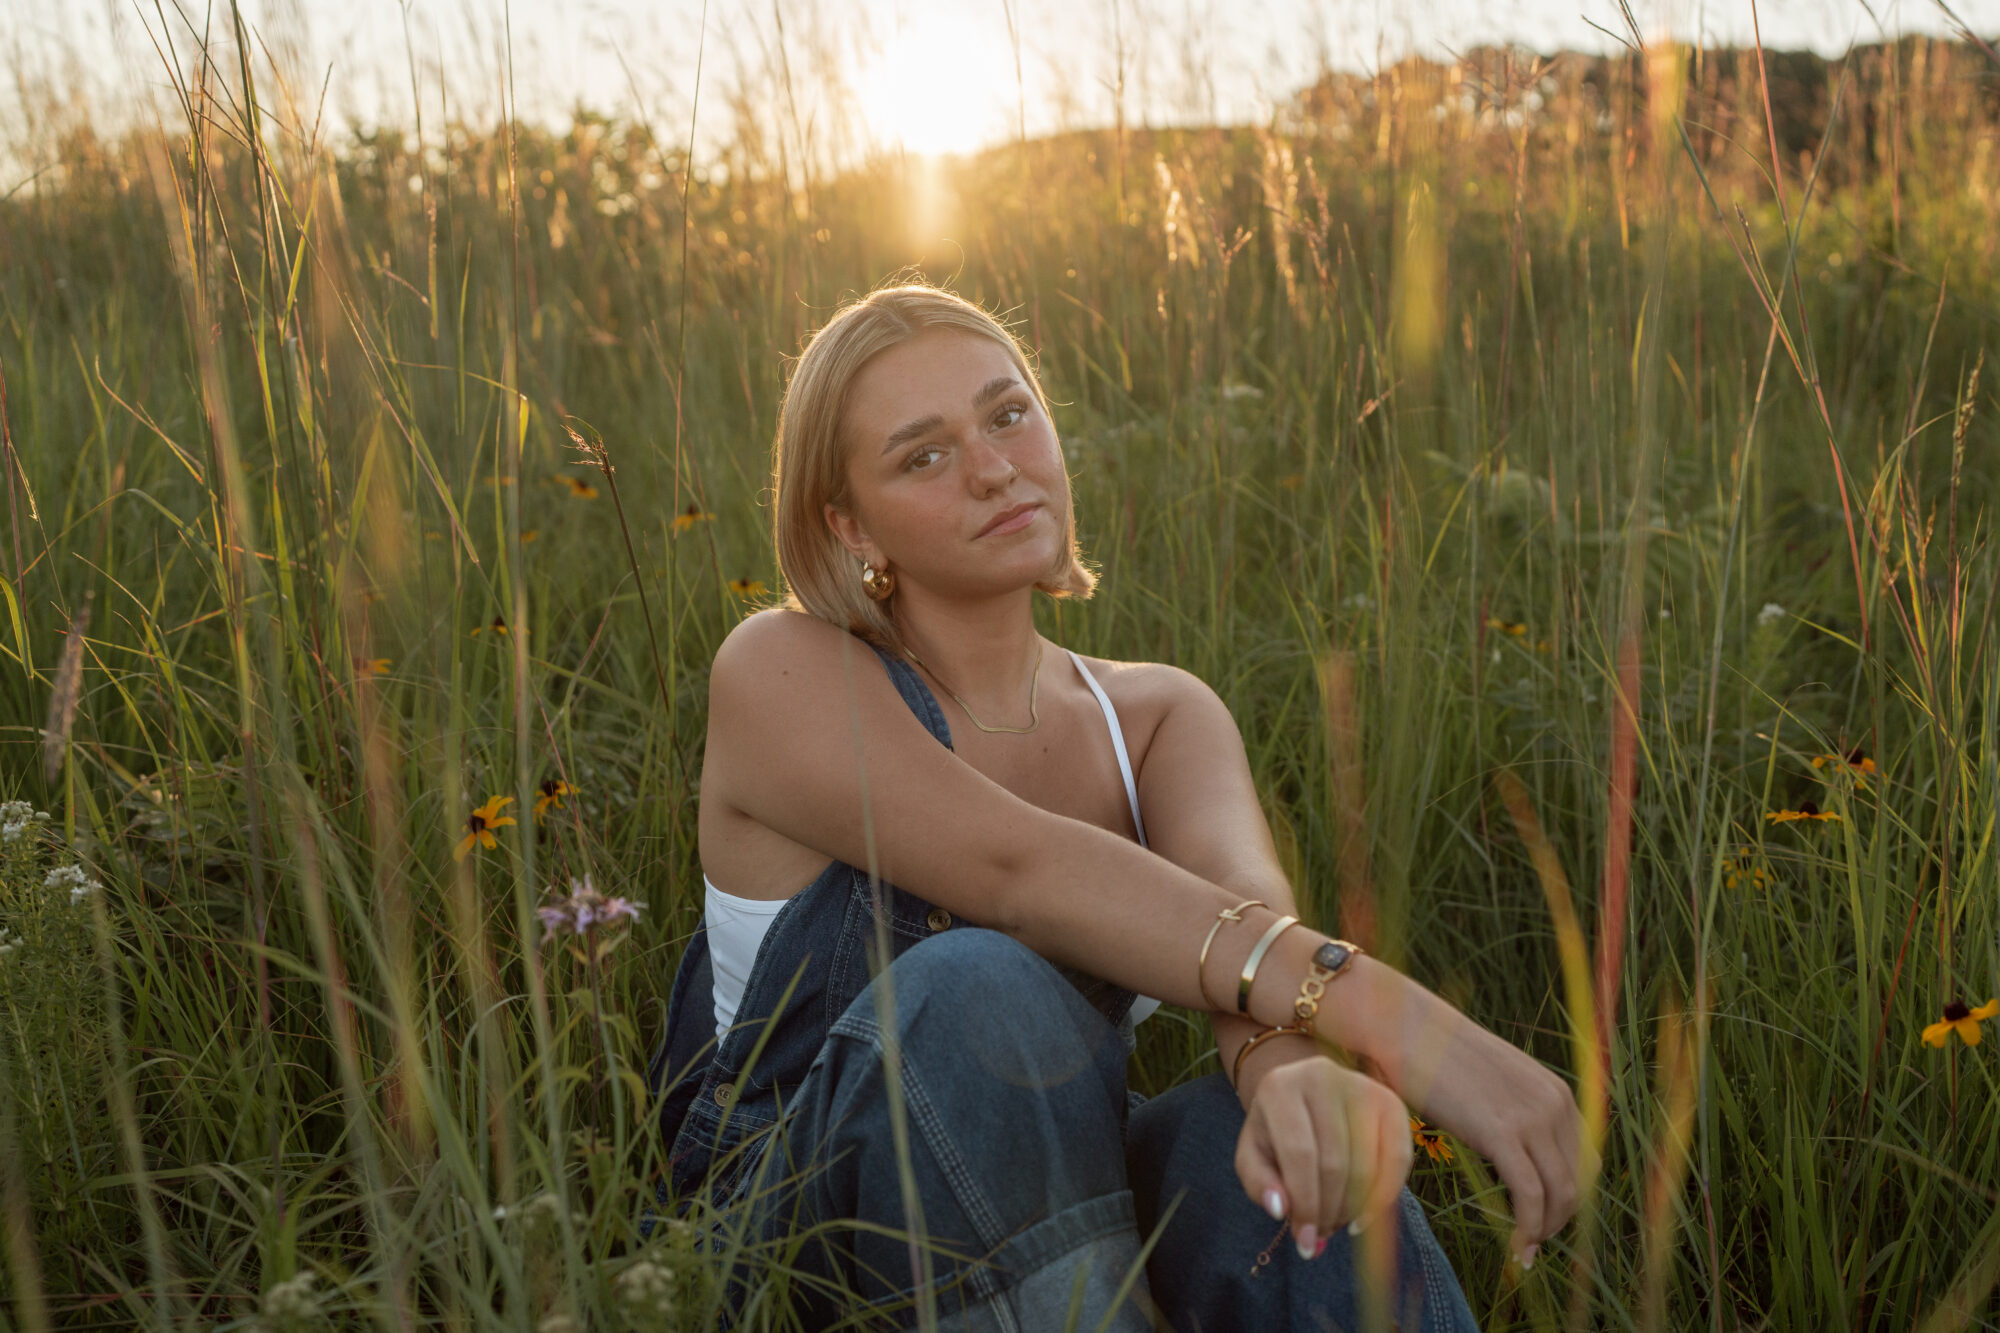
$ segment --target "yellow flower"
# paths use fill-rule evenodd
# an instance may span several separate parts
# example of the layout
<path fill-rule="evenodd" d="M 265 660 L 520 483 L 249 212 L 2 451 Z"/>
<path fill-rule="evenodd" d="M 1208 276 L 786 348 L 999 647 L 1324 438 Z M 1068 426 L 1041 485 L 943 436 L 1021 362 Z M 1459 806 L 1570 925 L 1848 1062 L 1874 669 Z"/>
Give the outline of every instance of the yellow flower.
<path fill-rule="evenodd" d="M 1301 489 L 1305 481 L 1301 474 L 1293 473 L 1282 477 L 1279 484 L 1284 490 L 1296 492 Z"/>
<path fill-rule="evenodd" d="M 563 475 L 556 479 L 560 482 L 567 485 L 572 496 L 579 499 L 597 499 L 599 493 L 595 487 L 588 482 L 578 477 Z"/>
<path fill-rule="evenodd" d="M 1726 889 L 1735 890 L 1741 887 L 1760 889 L 1768 887 L 1771 880 L 1769 872 L 1753 852 L 1746 850 L 1725 861 L 1723 867 L 1723 884 Z"/>
<path fill-rule="evenodd" d="M 672 520 L 672 530 L 675 536 L 690 530 L 699 523 L 713 520 L 713 514 L 703 511 L 697 503 L 692 502 Z"/>
<path fill-rule="evenodd" d="M 1453 1159 L 1453 1150 L 1441 1134 L 1431 1128 L 1420 1117 L 1410 1116 L 1409 1124 L 1414 1146 L 1426 1153 L 1430 1160 L 1449 1164 Z"/>
<path fill-rule="evenodd" d="M 1803 821 L 1839 822 L 1840 817 L 1837 813 L 1820 811 L 1813 801 L 1804 801 L 1795 809 L 1773 811 L 1766 814 L 1767 821 L 1774 824 Z"/>
<path fill-rule="evenodd" d="M 503 617 L 496 615 L 488 625 L 474 627 L 470 633 L 470 637 L 477 637 L 483 633 L 491 633 L 497 635 L 504 636 L 509 633 L 509 628 Z"/>
<path fill-rule="evenodd" d="M 539 535 L 539 529 L 529 529 L 522 531 L 520 540 L 524 544 L 531 543 L 538 539 Z"/>
<path fill-rule="evenodd" d="M 1544 639 L 1536 642 L 1534 646 L 1534 651 L 1539 654 L 1552 654 L 1554 651 L 1554 646 L 1552 641 Z"/>
<path fill-rule="evenodd" d="M 565 781 L 555 778 L 545 780 L 539 785 L 537 798 L 533 810 L 534 817 L 540 821 L 548 809 L 566 809 L 563 797 L 576 794 L 576 789 Z"/>
<path fill-rule="evenodd" d="M 1843 756 L 1838 754 L 1824 754 L 1816 756 L 1810 762 L 1815 770 L 1830 770 L 1837 773 L 1844 772 L 1855 779 L 1858 785 L 1866 785 L 1862 780 L 1876 773 L 1876 764 L 1860 748 L 1856 747 Z"/>
<path fill-rule="evenodd" d="M 1486 628 L 1516 638 L 1522 637 L 1528 632 L 1525 624 L 1514 622 L 1509 622 L 1496 617 L 1488 617 L 1485 622 Z"/>
<path fill-rule="evenodd" d="M 730 579 L 728 586 L 731 592 L 742 598 L 748 598 L 765 594 L 768 590 L 766 585 L 761 581 L 744 578 Z"/>
<path fill-rule="evenodd" d="M 498 845 L 492 831 L 496 828 L 515 825 L 514 818 L 498 814 L 502 807 L 513 802 L 514 797 L 492 796 L 468 817 L 465 825 L 467 832 L 457 845 L 454 854 L 454 860 L 462 860 L 476 845 L 491 849 Z"/>
<path fill-rule="evenodd" d="M 1967 1046 L 1978 1046 L 1981 1040 L 1980 1023 L 2000 1015 L 2000 1000 L 1990 999 L 1985 1005 L 1970 1009 L 1964 1002 L 1955 999 L 1945 1005 L 1941 1020 L 1926 1027 L 1922 1034 L 1922 1042 L 1941 1049 L 1946 1045 L 1950 1034 L 1955 1031 Z"/>
<path fill-rule="evenodd" d="M 392 660 L 388 658 L 376 658 L 372 659 L 356 658 L 356 671 L 361 675 L 371 677 L 386 674 L 392 665 Z"/>

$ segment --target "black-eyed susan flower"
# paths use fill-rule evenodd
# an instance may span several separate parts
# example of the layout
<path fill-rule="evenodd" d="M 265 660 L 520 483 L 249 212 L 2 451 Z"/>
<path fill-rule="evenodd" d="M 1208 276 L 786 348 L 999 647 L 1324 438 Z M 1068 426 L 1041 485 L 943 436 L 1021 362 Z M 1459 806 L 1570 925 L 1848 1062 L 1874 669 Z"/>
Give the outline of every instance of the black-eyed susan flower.
<path fill-rule="evenodd" d="M 672 522 L 672 531 L 674 535 L 683 534 L 702 522 L 713 521 L 713 514 L 703 511 L 697 503 L 690 502 L 683 511 L 675 516 Z"/>
<path fill-rule="evenodd" d="M 388 658 L 356 658 L 355 663 L 357 674 L 366 677 L 372 677 L 387 674 L 392 664 L 392 660 Z"/>
<path fill-rule="evenodd" d="M 1942 1018 L 1923 1029 L 1922 1040 L 1925 1044 L 1940 1048 L 1946 1047 L 1950 1034 L 1955 1031 L 1967 1046 L 1978 1046 L 1981 1040 L 1980 1023 L 2000 1015 L 2000 1000 L 1992 999 L 1977 1008 L 1970 1008 L 1963 1001 L 1955 999 L 1944 1006 Z"/>
<path fill-rule="evenodd" d="M 747 598 L 765 594 L 768 590 L 766 584 L 758 580 L 744 578 L 730 579 L 728 586 L 731 592 L 742 598 Z"/>
<path fill-rule="evenodd" d="M 1840 817 L 1837 813 L 1821 811 L 1814 802 L 1809 800 L 1800 802 L 1797 808 L 1767 812 L 1766 817 L 1767 821 L 1773 824 L 1807 821 L 1839 822 Z"/>
<path fill-rule="evenodd" d="M 1873 760 L 1857 747 L 1843 755 L 1835 754 L 1824 754 L 1816 756 L 1811 760 L 1812 768 L 1823 771 L 1844 772 L 1856 778 L 1861 778 L 1875 774 L 1876 766 Z"/>
<path fill-rule="evenodd" d="M 549 778 L 539 784 L 537 797 L 533 809 L 534 816 L 539 822 L 549 809 L 565 809 L 564 797 L 576 794 L 576 788 L 559 778 Z"/>
<path fill-rule="evenodd" d="M 497 615 L 486 625 L 474 627 L 470 633 L 470 637 L 478 637 L 482 634 L 489 634 L 504 636 L 510 633 L 509 627 L 503 617 Z"/>
<path fill-rule="evenodd" d="M 492 850 L 498 846 L 493 830 L 502 827 L 515 825 L 517 820 L 499 813 L 502 808 L 513 801 L 513 797 L 496 795 L 488 798 L 486 802 L 468 816 L 465 824 L 466 832 L 455 848 L 454 859 L 462 859 L 478 845 Z"/>
<path fill-rule="evenodd" d="M 1746 850 L 1731 857 L 1723 863 L 1723 886 L 1732 891 L 1740 888 L 1761 889 L 1768 887 L 1771 881 L 1771 874 L 1754 852 Z"/>
<path fill-rule="evenodd" d="M 599 492 L 592 484 L 578 477 L 563 475 L 556 480 L 567 486 L 572 497 L 587 500 L 598 498 Z"/>
<path fill-rule="evenodd" d="M 1425 1153 L 1430 1160 L 1449 1164 L 1453 1159 L 1453 1150 L 1442 1134 L 1433 1129 L 1419 1117 L 1410 1116 L 1409 1123 L 1414 1147 Z"/>
<path fill-rule="evenodd" d="M 1485 622 L 1486 628 L 1498 633 L 1517 638 L 1524 637 L 1528 629 L 1524 623 L 1510 622 L 1497 617 L 1488 617 Z"/>

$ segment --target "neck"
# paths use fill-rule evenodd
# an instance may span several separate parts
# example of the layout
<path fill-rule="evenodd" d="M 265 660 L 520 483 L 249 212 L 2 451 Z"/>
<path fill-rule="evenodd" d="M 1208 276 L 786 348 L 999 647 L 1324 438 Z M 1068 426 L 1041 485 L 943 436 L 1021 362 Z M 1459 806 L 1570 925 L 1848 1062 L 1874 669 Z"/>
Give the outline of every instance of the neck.
<path fill-rule="evenodd" d="M 910 588 L 907 598 L 899 588 L 896 618 L 905 642 L 940 681 L 971 704 L 985 722 L 1026 723 L 1026 699 L 1040 646 L 1032 615 L 1031 588 L 976 602 L 937 599 L 919 588 Z"/>

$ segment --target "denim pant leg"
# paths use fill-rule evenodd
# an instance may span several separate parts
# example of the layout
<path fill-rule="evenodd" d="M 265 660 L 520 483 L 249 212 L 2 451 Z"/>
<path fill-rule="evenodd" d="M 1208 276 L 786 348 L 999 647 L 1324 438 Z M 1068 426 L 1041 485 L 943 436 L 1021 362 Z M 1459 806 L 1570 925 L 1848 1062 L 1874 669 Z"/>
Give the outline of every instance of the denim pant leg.
<path fill-rule="evenodd" d="M 1177 1333 L 1232 1333 L 1236 1330 L 1352 1333 L 1363 1328 L 1363 1295 L 1355 1248 L 1365 1243 L 1338 1230 L 1318 1260 L 1300 1260 L 1288 1231 L 1254 1278 L 1251 1269 L 1280 1227 L 1247 1196 L 1234 1170 L 1234 1153 L 1245 1115 L 1234 1090 L 1220 1073 L 1176 1087 L 1133 1110 L 1128 1138 L 1128 1170 L 1142 1232 L 1148 1235 L 1164 1210 L 1174 1209 L 1147 1264 L 1153 1297 Z M 1400 1198 L 1395 1296 L 1390 1309 L 1403 1333 L 1478 1333 L 1466 1299 L 1414 1196 L 1405 1188 Z"/>
<path fill-rule="evenodd" d="M 766 1235 L 796 1235 L 801 1227 L 847 1218 L 928 1236 L 929 1283 L 943 1327 L 966 1330 L 1047 1333 L 1065 1328 L 1075 1300 L 1082 1328 L 1093 1329 L 1117 1306 L 1109 1327 L 1120 1332 L 1152 1328 L 1122 1147 L 1127 1049 L 1118 1031 L 1043 959 L 1006 935 L 962 926 L 907 949 L 835 1022 L 761 1174 L 766 1181 L 791 1175 L 796 1187 L 773 1195 Z M 800 1260 L 817 1274 L 889 1309 L 912 1298 L 917 1286 L 908 1236 L 835 1226 Z M 884 1068 L 885 1028 L 900 1037 L 900 1089 L 907 1125 L 907 1179 L 894 1137 Z M 908 1220 L 905 1195 L 912 1190 L 922 1217 Z M 893 1319 L 913 1325 L 916 1311 L 906 1303 Z"/>

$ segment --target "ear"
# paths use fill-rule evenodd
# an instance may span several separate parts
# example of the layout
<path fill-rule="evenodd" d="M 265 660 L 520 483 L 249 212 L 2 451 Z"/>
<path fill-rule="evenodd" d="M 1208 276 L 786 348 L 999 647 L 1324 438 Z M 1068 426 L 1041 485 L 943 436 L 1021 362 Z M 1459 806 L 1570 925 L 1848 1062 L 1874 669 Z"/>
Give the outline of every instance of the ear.
<path fill-rule="evenodd" d="M 836 538 L 858 559 L 878 570 L 886 569 L 887 562 L 880 549 L 868 535 L 858 518 L 828 502 L 823 508 L 824 519 Z"/>

